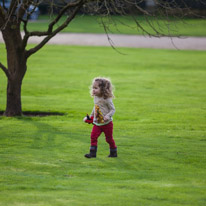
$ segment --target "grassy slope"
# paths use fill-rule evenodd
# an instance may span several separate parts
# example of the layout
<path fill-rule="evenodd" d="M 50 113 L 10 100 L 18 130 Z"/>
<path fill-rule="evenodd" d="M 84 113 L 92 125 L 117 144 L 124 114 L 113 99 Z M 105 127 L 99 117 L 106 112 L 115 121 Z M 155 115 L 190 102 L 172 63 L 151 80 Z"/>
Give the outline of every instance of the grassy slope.
<path fill-rule="evenodd" d="M 55 46 L 49 45 L 29 60 L 28 70 L 23 83 L 22 97 L 24 110 L 54 111 L 67 112 L 67 116 L 51 117 L 33 117 L 10 118 L 0 117 L 0 205 L 5 206 L 16 205 L 37 206 L 78 205 L 130 205 L 177 206 L 181 205 L 194 206 L 203 206 L 206 202 L 205 196 L 206 182 L 205 178 L 206 172 L 205 150 L 206 142 L 205 126 L 206 122 L 206 98 L 205 94 L 206 84 L 205 52 L 197 51 L 188 51 L 137 49 L 119 49 L 127 55 L 121 55 L 110 48 Z M 99 140 L 98 158 L 89 160 L 83 157 L 89 148 L 89 138 L 91 126 L 83 123 L 82 119 L 86 113 L 90 112 L 93 106 L 92 100 L 89 96 L 88 87 L 93 76 L 110 76 L 116 88 L 115 98 L 116 113 L 114 117 L 115 128 L 114 133 L 120 156 L 116 159 L 110 159 L 106 157 L 109 151 L 102 134 Z M 0 72 L 0 111 L 5 108 L 5 79 L 2 72 Z"/>
<path fill-rule="evenodd" d="M 169 33 L 174 35 L 193 36 L 206 36 L 206 20 L 200 19 L 194 19 L 174 20 L 170 20 L 169 25 L 170 25 L 168 30 L 168 22 L 161 20 L 154 19 L 150 22 L 158 30 L 164 31 L 165 35 Z M 88 33 L 105 33 L 104 29 L 101 23 L 101 19 L 96 16 L 79 16 L 74 19 L 71 23 L 64 31 L 65 32 Z M 135 23 L 131 17 L 112 16 L 112 19 L 103 19 L 106 24 L 110 29 L 109 33 L 132 34 L 136 34 L 143 35 L 142 30 L 138 29 Z M 29 25 L 29 29 L 34 30 L 46 30 L 47 26 L 48 17 L 41 16 L 37 22 L 31 22 Z M 138 20 L 147 32 L 154 33 L 148 25 L 143 17 L 139 16 Z"/>

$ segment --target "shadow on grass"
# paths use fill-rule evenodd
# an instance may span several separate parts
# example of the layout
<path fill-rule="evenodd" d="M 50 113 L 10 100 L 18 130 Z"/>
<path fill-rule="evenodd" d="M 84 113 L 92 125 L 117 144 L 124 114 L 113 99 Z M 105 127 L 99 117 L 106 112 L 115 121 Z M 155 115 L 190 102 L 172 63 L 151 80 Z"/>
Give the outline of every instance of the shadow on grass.
<path fill-rule="evenodd" d="M 40 117 L 51 116 L 61 116 L 66 115 L 65 113 L 57 112 L 53 112 L 37 111 L 23 111 L 22 114 L 24 116 L 34 117 L 36 116 Z M 4 112 L 5 111 L 0 111 L 0 116 L 3 116 Z"/>
<path fill-rule="evenodd" d="M 26 138 L 31 140 L 30 144 L 30 148 L 35 149 L 39 149 L 48 148 L 51 150 L 55 150 L 60 147 L 63 151 L 63 147 L 65 150 L 71 149 L 71 141 L 76 145 L 81 145 L 87 142 L 87 138 L 79 138 L 83 136 L 81 130 L 74 130 L 70 128 L 70 123 L 67 119 L 67 113 L 55 112 L 30 111 L 24 111 L 22 116 L 17 116 L 12 118 L 12 120 L 16 121 L 21 122 L 20 125 L 23 125 L 26 129 L 22 129 L 23 136 L 27 136 Z M 61 121 L 57 121 L 57 125 L 55 122 L 55 119 L 59 119 L 57 118 L 60 117 Z M 0 111 L 0 116 L 3 115 L 3 111 Z M 64 121 L 61 117 L 65 118 L 62 116 L 65 116 L 66 120 Z M 67 126 L 61 127 L 66 124 Z M 43 120 L 42 117 L 46 117 Z"/>

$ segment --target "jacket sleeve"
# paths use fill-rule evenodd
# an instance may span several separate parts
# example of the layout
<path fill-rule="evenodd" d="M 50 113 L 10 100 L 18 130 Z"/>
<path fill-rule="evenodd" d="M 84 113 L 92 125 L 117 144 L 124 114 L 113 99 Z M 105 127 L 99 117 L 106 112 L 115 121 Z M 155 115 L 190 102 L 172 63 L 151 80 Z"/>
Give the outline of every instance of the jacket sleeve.
<path fill-rule="evenodd" d="M 109 113 L 107 114 L 106 115 L 107 118 L 111 119 L 115 112 L 115 107 L 113 103 L 112 98 L 109 98 L 107 101 L 107 105 L 109 109 Z"/>

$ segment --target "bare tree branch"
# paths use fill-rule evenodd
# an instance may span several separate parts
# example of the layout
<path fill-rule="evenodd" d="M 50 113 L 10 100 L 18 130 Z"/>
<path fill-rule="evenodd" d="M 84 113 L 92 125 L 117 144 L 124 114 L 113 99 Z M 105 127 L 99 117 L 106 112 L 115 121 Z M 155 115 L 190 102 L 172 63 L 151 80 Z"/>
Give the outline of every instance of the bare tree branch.
<path fill-rule="evenodd" d="M 0 4 L 0 30 L 2 30 L 2 28 L 5 22 L 5 15 L 3 7 L 2 8 Z"/>
<path fill-rule="evenodd" d="M 66 28 L 69 23 L 70 23 L 77 13 L 82 6 L 83 5 L 83 1 L 79 1 L 79 4 L 75 6 L 74 10 L 73 10 L 71 15 L 65 20 L 65 22 L 56 29 L 54 31 L 50 31 L 46 34 L 49 34 L 35 47 L 31 49 L 26 52 L 26 56 L 27 58 L 34 53 L 35 53 L 40 49 L 54 36 L 65 28 Z M 33 34 L 35 33 L 38 37 L 38 32 L 34 32 Z M 29 37 L 30 35 L 32 33 L 29 33 Z M 26 42 L 28 40 L 27 38 Z"/>
<path fill-rule="evenodd" d="M 5 5 L 5 0 L 3 0 L 3 8 L 6 10 L 8 10 Z"/>
<path fill-rule="evenodd" d="M 3 30 L 5 29 L 8 23 L 11 19 L 12 16 L 14 15 L 19 2 L 15 0 L 12 0 L 10 4 L 10 5 L 9 9 L 5 8 L 5 5 L 3 4 L 4 9 L 3 10 L 1 6 L 0 5 L 4 19 L 3 25 L 1 25 L 0 29 Z M 5 9 L 6 13 L 4 11 Z"/>
<path fill-rule="evenodd" d="M 34 1 L 30 0 L 23 0 L 21 6 L 20 4 L 20 8 L 18 10 L 17 15 L 17 19 L 22 20 L 24 15 L 25 15 L 26 12 L 29 7 L 32 3 Z M 27 15 L 26 19 L 28 20 L 29 18 Z"/>
<path fill-rule="evenodd" d="M 106 24 L 104 22 L 102 18 L 101 20 L 102 24 L 107 37 L 108 41 L 110 45 L 114 50 L 120 54 L 125 55 L 127 55 L 121 52 L 117 49 L 116 48 L 114 44 L 114 43 L 110 37 L 108 33 L 108 29 Z"/>
<path fill-rule="evenodd" d="M 84 4 L 85 0 L 79 0 L 77 1 L 68 3 L 60 12 L 57 16 L 49 25 L 47 31 L 43 32 L 37 31 L 29 32 L 27 29 L 27 24 L 28 20 L 24 21 L 24 30 L 25 34 L 23 40 L 23 48 L 26 48 L 27 43 L 29 38 L 33 36 L 48 36 L 42 41 L 42 45 L 41 47 L 51 39 L 54 36 L 60 31 L 64 29 L 70 22 L 75 16 L 76 14 L 82 6 Z M 63 24 L 54 31 L 53 30 L 54 27 L 65 13 L 67 11 L 72 8 L 74 8 L 75 12 L 69 17 L 66 20 Z M 44 41 L 45 43 L 43 43 Z"/>
<path fill-rule="evenodd" d="M 7 68 L 0 62 L 0 67 L 6 75 L 8 79 L 9 77 L 10 79 L 10 76 Z"/>
<path fill-rule="evenodd" d="M 8 10 L 8 12 L 9 16 L 10 16 L 14 15 L 16 10 L 19 3 L 19 1 L 17 0 L 12 0 L 10 4 L 10 6 Z"/>

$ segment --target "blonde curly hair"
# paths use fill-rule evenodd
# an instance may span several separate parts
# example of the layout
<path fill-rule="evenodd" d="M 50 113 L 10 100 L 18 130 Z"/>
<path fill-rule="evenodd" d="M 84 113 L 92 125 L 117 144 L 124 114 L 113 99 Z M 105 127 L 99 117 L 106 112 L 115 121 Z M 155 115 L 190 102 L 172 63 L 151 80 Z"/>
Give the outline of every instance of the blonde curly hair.
<path fill-rule="evenodd" d="M 92 82 L 92 85 L 90 87 L 90 93 L 92 97 L 93 95 L 92 90 L 94 83 L 97 83 L 100 89 L 101 95 L 104 99 L 110 98 L 114 98 L 113 92 L 114 88 L 114 86 L 112 84 L 110 79 L 109 78 L 99 77 L 95 77 Z"/>

